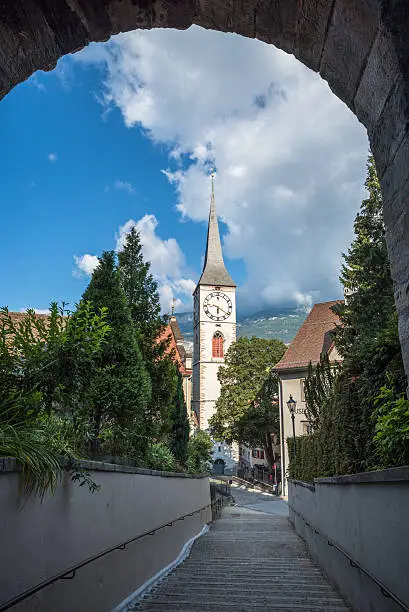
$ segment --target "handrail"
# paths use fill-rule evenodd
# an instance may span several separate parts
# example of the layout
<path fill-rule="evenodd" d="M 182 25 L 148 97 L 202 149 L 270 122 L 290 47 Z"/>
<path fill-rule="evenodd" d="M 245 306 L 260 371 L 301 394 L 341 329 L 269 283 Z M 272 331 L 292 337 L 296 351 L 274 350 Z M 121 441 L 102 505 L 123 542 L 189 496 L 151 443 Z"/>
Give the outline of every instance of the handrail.
<path fill-rule="evenodd" d="M 333 547 L 348 559 L 351 566 L 352 567 L 357 569 L 363 573 L 375 583 L 379 588 L 383 596 L 391 599 L 401 607 L 405 612 L 409 612 L 409 607 L 403 602 L 395 594 L 370 572 L 367 570 L 357 561 L 342 547 L 333 541 L 309 522 L 301 513 L 295 510 L 293 506 L 289 505 L 289 509 L 301 518 L 308 527 L 316 534 L 320 536 L 327 541 L 328 546 Z"/>
<path fill-rule="evenodd" d="M 70 580 L 75 577 L 77 570 L 117 550 L 125 550 L 127 545 L 147 536 L 153 536 L 156 532 L 177 522 L 201 512 L 215 505 L 215 501 L 194 511 L 167 522 L 159 526 L 152 530 L 147 531 L 139 535 L 126 540 L 99 553 L 88 558 L 84 561 L 70 567 L 28 589 L 5 603 L 0 605 L 0 612 L 4 612 L 16 604 L 21 602 L 48 586 L 59 580 Z"/>

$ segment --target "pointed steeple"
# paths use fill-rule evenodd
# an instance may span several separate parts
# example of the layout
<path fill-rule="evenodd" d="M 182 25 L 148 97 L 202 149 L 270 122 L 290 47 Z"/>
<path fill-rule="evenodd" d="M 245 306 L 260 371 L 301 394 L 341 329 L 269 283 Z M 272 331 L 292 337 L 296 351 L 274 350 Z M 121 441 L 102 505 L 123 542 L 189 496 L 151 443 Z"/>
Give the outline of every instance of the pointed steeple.
<path fill-rule="evenodd" d="M 212 173 L 212 189 L 208 227 L 207 241 L 205 259 L 203 271 L 199 281 L 197 285 L 215 285 L 236 287 L 236 285 L 226 270 L 223 258 L 216 209 L 214 193 L 214 176 Z"/>

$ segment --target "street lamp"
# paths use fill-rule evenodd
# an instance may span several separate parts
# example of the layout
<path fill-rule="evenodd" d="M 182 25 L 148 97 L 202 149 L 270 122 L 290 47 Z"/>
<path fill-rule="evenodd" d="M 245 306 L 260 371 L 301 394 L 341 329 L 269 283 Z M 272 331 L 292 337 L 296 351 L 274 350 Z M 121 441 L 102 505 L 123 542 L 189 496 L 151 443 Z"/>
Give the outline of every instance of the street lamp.
<path fill-rule="evenodd" d="M 288 401 L 287 402 L 288 409 L 289 409 L 292 421 L 293 437 L 293 451 L 294 459 L 296 459 L 296 449 L 295 428 L 295 411 L 297 402 L 293 399 L 292 395 L 290 395 L 290 397 Z"/>

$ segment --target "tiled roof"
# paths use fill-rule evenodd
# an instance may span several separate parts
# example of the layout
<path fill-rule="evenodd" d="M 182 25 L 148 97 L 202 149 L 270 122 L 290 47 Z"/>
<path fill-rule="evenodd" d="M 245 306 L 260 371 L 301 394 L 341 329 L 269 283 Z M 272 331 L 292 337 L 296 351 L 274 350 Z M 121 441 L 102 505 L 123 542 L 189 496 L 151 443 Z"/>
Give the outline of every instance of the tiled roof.
<path fill-rule="evenodd" d="M 185 340 L 180 329 L 179 324 L 175 316 L 173 315 L 172 315 L 169 320 L 169 324 L 172 330 L 172 332 L 176 342 Z"/>
<path fill-rule="evenodd" d="M 17 312 L 9 311 L 9 315 L 12 322 L 14 326 L 18 326 L 23 323 L 25 318 L 28 314 L 25 312 Z M 36 314 L 36 319 L 42 319 L 47 322 L 49 319 L 49 314 Z M 33 327 L 33 334 L 35 338 L 39 335 Z M 9 337 L 6 344 L 10 345 L 11 341 Z M 0 313 L 0 322 L 2 321 L 3 317 L 2 313 Z"/>
<path fill-rule="evenodd" d="M 307 367 L 310 361 L 314 364 L 319 362 L 320 356 L 323 351 L 328 351 L 332 343 L 331 333 L 340 323 L 340 319 L 330 308 L 336 304 L 344 302 L 338 300 L 315 304 L 287 350 L 283 357 L 273 369 L 277 371 L 303 367 Z"/>
<path fill-rule="evenodd" d="M 186 367 L 186 362 L 187 354 L 184 345 L 184 339 L 177 321 L 176 317 L 172 314 L 167 325 L 158 339 L 158 341 L 162 340 L 166 338 L 170 338 L 170 343 L 166 351 L 169 355 L 174 350 L 174 357 L 175 361 L 178 365 L 180 372 L 184 375 L 189 375 L 192 371 Z"/>
<path fill-rule="evenodd" d="M 14 324 L 17 324 L 22 323 L 27 314 L 26 312 L 11 312 L 10 310 L 9 314 L 11 319 Z M 48 320 L 49 316 L 48 314 L 36 314 L 36 318 L 41 319 Z M 0 313 L 0 318 L 2 318 L 2 316 Z"/>

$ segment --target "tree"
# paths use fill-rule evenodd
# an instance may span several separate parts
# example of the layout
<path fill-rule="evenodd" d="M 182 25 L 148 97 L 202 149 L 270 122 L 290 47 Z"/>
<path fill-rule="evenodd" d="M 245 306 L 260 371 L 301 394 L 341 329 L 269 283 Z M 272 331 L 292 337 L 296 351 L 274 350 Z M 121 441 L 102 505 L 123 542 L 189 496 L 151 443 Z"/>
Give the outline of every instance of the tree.
<path fill-rule="evenodd" d="M 314 365 L 310 362 L 308 368 L 308 373 L 304 383 L 306 410 L 306 417 L 313 429 L 316 430 L 319 428 L 321 420 L 321 413 L 323 405 L 327 401 L 329 393 L 332 388 L 337 373 L 339 369 L 338 365 L 330 362 L 327 353 L 322 353 L 318 364 Z"/>
<path fill-rule="evenodd" d="M 174 400 L 177 384 L 177 372 L 174 366 L 173 357 L 168 352 L 169 339 L 161 337 L 167 321 L 160 316 L 160 304 L 157 284 L 150 272 L 150 262 L 146 262 L 143 257 L 142 246 L 139 234 L 134 226 L 127 236 L 124 247 L 118 254 L 118 269 L 122 285 L 127 301 L 145 364 L 151 380 L 152 393 L 148 408 L 151 437 L 161 435 L 161 425 L 166 422 Z"/>
<path fill-rule="evenodd" d="M 279 409 L 278 402 L 275 398 L 275 393 L 272 395 L 263 392 L 263 400 L 259 398 L 250 404 L 247 412 L 240 420 L 237 426 L 238 433 L 238 437 L 249 446 L 254 447 L 264 447 L 268 463 L 271 467 L 275 460 L 273 445 L 273 439 L 279 440 L 280 425 L 279 422 Z M 270 376 L 263 387 L 272 384 L 272 379 Z"/>
<path fill-rule="evenodd" d="M 409 401 L 405 398 L 403 394 L 397 394 L 394 388 L 388 384 L 381 388 L 380 392 L 375 401 L 375 410 L 373 416 L 375 424 L 375 445 L 377 457 L 380 463 L 380 467 L 387 467 L 404 465 L 408 465 L 409 461 Z"/>
<path fill-rule="evenodd" d="M 385 381 L 386 371 L 393 375 L 394 381 L 401 391 L 406 384 L 403 368 L 397 328 L 397 320 L 390 267 L 386 244 L 381 191 L 373 157 L 368 158 L 368 172 L 365 184 L 370 196 L 364 200 L 354 222 L 355 237 L 347 254 L 343 255 L 344 262 L 340 279 L 346 294 L 345 303 L 334 307 L 343 325 L 338 329 L 335 339 L 336 346 L 344 359 L 344 368 L 348 368 L 352 376 L 359 376 L 366 380 L 365 393 L 373 398 Z M 389 372 L 389 366 L 393 362 L 393 372 Z"/>
<path fill-rule="evenodd" d="M 213 443 L 208 433 L 200 429 L 189 441 L 188 448 L 187 468 L 189 473 L 194 474 L 201 474 L 209 472 L 209 469 L 212 462 L 212 457 Z"/>
<path fill-rule="evenodd" d="M 0 455 L 12 457 L 18 461 L 22 469 L 26 493 L 44 494 L 48 490 L 52 491 L 62 475 L 61 456 L 74 459 L 83 448 L 83 423 L 81 419 L 84 405 L 87 401 L 89 384 L 110 330 L 107 324 L 105 311 L 95 312 L 87 301 L 77 307 L 74 315 L 55 303 L 51 304 L 49 316 L 39 316 L 31 309 L 18 321 L 4 307 L 0 312 Z M 71 473 L 72 479 L 86 483 L 95 491 L 96 484 L 75 469 Z"/>
<path fill-rule="evenodd" d="M 190 427 L 183 391 L 183 381 L 180 372 L 178 375 L 178 382 L 176 395 L 170 417 L 171 424 L 170 449 L 176 459 L 183 465 L 186 463 L 188 452 L 188 446 Z"/>
<path fill-rule="evenodd" d="M 32 310 L 28 310 L 20 320 L 16 321 L 6 308 L 0 309 L 0 399 L 6 401 L 9 396 L 24 395 L 25 405 L 29 405 L 29 396 L 38 397 L 38 410 L 44 410 L 49 414 L 53 411 L 73 411 L 84 400 L 97 360 L 101 354 L 110 332 L 106 309 L 95 311 L 89 302 L 84 302 L 76 307 L 75 313 L 70 313 L 64 306 L 60 307 L 55 303 L 51 303 L 49 316 L 39 316 Z"/>
<path fill-rule="evenodd" d="M 107 320 L 111 330 L 109 341 L 104 347 L 100 360 L 98 372 L 93 378 L 90 388 L 93 410 L 93 422 L 92 449 L 94 453 L 99 449 L 101 428 L 105 424 L 113 428 L 113 438 L 118 440 L 123 430 L 132 432 L 135 442 L 134 453 L 143 453 L 147 446 L 146 423 L 147 409 L 151 394 L 151 383 L 142 358 L 126 297 L 120 282 L 119 274 L 116 269 L 114 251 L 103 252 L 88 286 L 83 295 L 82 301 L 91 302 L 95 308 L 107 308 Z"/>
<path fill-rule="evenodd" d="M 286 349 L 284 343 L 274 339 L 268 340 L 254 337 L 250 338 L 241 337 L 227 351 L 225 359 L 225 365 L 219 369 L 218 376 L 221 386 L 220 395 L 216 403 L 216 411 L 210 420 L 210 427 L 212 432 L 217 438 L 240 442 L 253 443 L 257 440 L 261 444 L 266 445 L 266 436 L 271 426 L 276 427 L 276 412 L 273 408 L 274 397 L 278 392 L 277 381 L 269 374 L 270 368 L 280 360 Z"/>
<path fill-rule="evenodd" d="M 368 198 L 364 199 L 354 225 L 355 237 L 347 254 L 343 254 L 344 262 L 340 279 L 346 291 L 345 304 L 334 307 L 341 320 L 342 325 L 337 331 L 335 338 L 336 347 L 344 359 L 342 367 L 344 395 L 348 395 L 345 390 L 346 380 L 351 380 L 359 409 L 353 425 L 355 429 L 355 438 L 360 441 L 358 453 L 359 457 L 358 467 L 362 470 L 373 465 L 375 428 L 372 413 L 375 407 L 374 401 L 380 390 L 388 382 L 395 386 L 397 394 L 405 392 L 406 382 L 398 334 L 397 318 L 392 281 L 385 237 L 385 229 L 382 212 L 382 195 L 373 157 L 368 160 L 368 172 L 365 184 L 368 191 Z M 349 413 L 349 402 L 339 402 L 339 412 L 345 405 Z M 337 405 L 335 397 L 334 404 L 335 409 Z"/>
<path fill-rule="evenodd" d="M 122 286 L 126 297 L 132 319 L 136 327 L 142 352 L 150 352 L 158 336 L 163 328 L 164 322 L 160 315 L 160 303 L 157 283 L 150 272 L 150 262 L 144 261 L 140 236 L 134 226 L 128 234 L 123 248 L 118 254 L 118 268 Z"/>
<path fill-rule="evenodd" d="M 309 417 L 316 429 L 313 435 L 298 440 L 296 457 L 297 469 L 291 473 L 300 479 L 308 462 L 308 477 L 353 473 L 382 466 L 396 465 L 408 460 L 408 407 L 403 395 L 406 383 L 398 335 L 397 317 L 385 238 L 385 230 L 382 213 L 382 196 L 373 158 L 369 157 L 366 184 L 369 196 L 364 199 L 354 225 L 355 237 L 344 259 L 341 277 L 346 296 L 345 302 L 332 308 L 340 317 L 342 325 L 337 328 L 334 340 L 337 349 L 344 359 L 340 368 L 333 377 L 329 365 L 321 362 L 314 371 L 310 371 L 306 386 L 306 398 Z"/>

